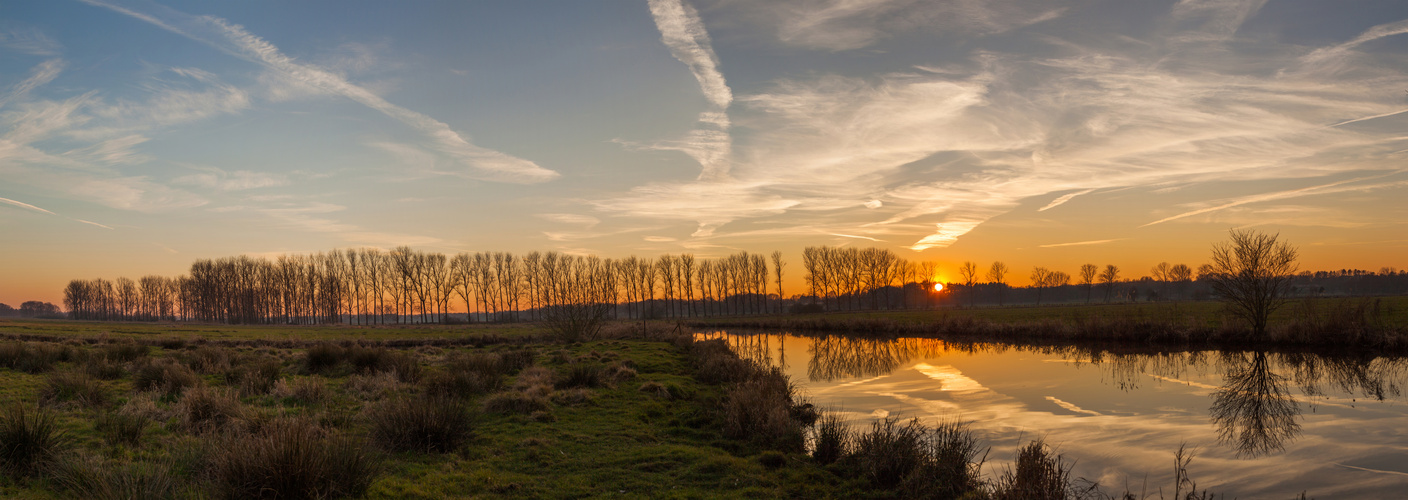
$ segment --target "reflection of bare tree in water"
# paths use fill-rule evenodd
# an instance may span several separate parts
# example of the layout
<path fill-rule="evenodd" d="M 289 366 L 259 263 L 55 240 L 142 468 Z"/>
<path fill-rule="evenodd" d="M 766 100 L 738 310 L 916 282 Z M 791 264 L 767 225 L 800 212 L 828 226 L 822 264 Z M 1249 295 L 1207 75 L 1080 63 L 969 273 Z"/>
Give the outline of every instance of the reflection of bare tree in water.
<path fill-rule="evenodd" d="M 1255 352 L 1250 361 L 1242 360 L 1229 366 L 1224 378 L 1224 385 L 1213 393 L 1214 404 L 1210 409 L 1211 417 L 1223 443 L 1235 447 L 1239 456 L 1254 457 L 1283 450 L 1287 441 L 1300 433 L 1300 426 L 1296 419 L 1300 414 L 1299 406 L 1288 390 L 1288 378 L 1271 371 L 1266 352 Z"/>
<path fill-rule="evenodd" d="M 945 349 L 944 343 L 939 340 L 907 338 L 891 340 L 863 339 L 829 336 L 814 339 L 810 350 L 811 360 L 808 366 L 809 380 L 828 382 L 841 379 L 879 376 L 890 373 L 904 363 L 919 357 L 935 357 Z"/>
<path fill-rule="evenodd" d="M 1398 381 L 1408 369 L 1408 358 L 1383 358 L 1370 354 L 1351 356 L 1326 357 L 1314 354 L 1295 353 L 1282 355 L 1279 361 L 1290 368 L 1295 382 L 1306 396 L 1314 397 L 1324 395 L 1321 385 L 1322 380 L 1339 391 L 1381 401 L 1391 397 L 1401 396 L 1401 388 Z"/>

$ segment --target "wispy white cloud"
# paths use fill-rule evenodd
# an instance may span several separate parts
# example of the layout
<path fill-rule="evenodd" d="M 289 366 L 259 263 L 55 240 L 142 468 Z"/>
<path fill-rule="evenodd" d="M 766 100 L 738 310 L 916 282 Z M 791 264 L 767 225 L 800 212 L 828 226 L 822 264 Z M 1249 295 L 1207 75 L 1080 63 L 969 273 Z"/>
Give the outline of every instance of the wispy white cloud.
<path fill-rule="evenodd" d="M 1213 205 L 1184 212 L 1144 224 L 1138 227 L 1145 227 L 1194 216 L 1222 210 L 1248 204 L 1307 196 L 1328 194 L 1349 191 L 1359 191 L 1404 185 L 1405 181 L 1367 185 L 1352 185 L 1360 182 L 1382 178 L 1404 172 L 1396 171 L 1385 174 L 1349 179 L 1308 187 L 1239 197 L 1221 201 Z"/>
<path fill-rule="evenodd" d="M 41 213 L 52 215 L 57 215 L 54 212 L 29 204 L 6 198 L 0 198 L 0 203 L 6 204 L 22 208 Z"/>
<path fill-rule="evenodd" d="M 718 66 L 719 60 L 712 47 L 710 38 L 696 10 L 682 0 L 649 0 L 649 7 L 663 42 L 674 57 L 688 66 L 698 82 L 705 97 L 711 106 L 699 115 L 699 125 L 682 139 L 665 141 L 639 147 L 640 149 L 671 150 L 683 152 L 700 163 L 702 170 L 698 180 L 711 181 L 727 178 L 732 150 L 732 138 L 729 131 L 731 125 L 727 111 L 733 100 L 732 92 Z"/>
<path fill-rule="evenodd" d="M 792 0 L 760 3 L 755 7 L 764 11 L 764 16 L 776 20 L 778 39 L 788 44 L 833 51 L 860 49 L 897 34 L 916 31 L 926 31 L 949 35 L 983 35 L 1003 32 L 1057 18 L 1065 12 L 1065 7 L 1056 6 L 1061 2 L 1025 2 L 1013 0 L 963 0 L 939 2 L 920 0 L 836 0 L 822 1 Z"/>
<path fill-rule="evenodd" d="M 345 206 L 322 202 L 304 202 L 300 203 L 285 203 L 274 206 L 257 208 L 253 210 L 270 218 L 283 228 L 306 232 L 330 234 L 346 242 L 388 248 L 401 245 L 426 246 L 441 243 L 442 239 L 429 236 L 368 230 L 354 224 L 347 223 L 328 217 L 328 215 L 346 210 Z"/>
<path fill-rule="evenodd" d="M 0 26 L 0 48 L 29 55 L 48 56 L 58 55 L 62 50 L 62 45 L 35 27 L 9 26 Z"/>
<path fill-rule="evenodd" d="M 1039 245 L 1040 248 L 1050 248 L 1074 246 L 1078 246 L 1099 245 L 1122 240 L 1120 239 L 1105 239 L 1103 240 L 1095 240 L 1075 242 Z"/>
<path fill-rule="evenodd" d="M 310 64 L 299 62 L 280 51 L 278 47 L 238 25 L 214 16 L 193 16 L 163 7 L 154 12 L 143 12 L 113 3 L 96 0 L 82 0 L 86 3 L 110 9 L 206 44 L 263 66 L 293 81 L 327 94 L 341 96 L 380 112 L 420 132 L 427 138 L 429 147 L 474 170 L 476 176 L 492 180 L 511 182 L 542 182 L 559 177 L 558 173 L 544 168 L 531 161 L 476 145 L 444 123 L 424 114 L 395 105 L 363 87 L 353 84 L 340 75 Z"/>
<path fill-rule="evenodd" d="M 241 170 L 228 172 L 214 167 L 206 167 L 204 172 L 182 176 L 174 179 L 173 183 L 223 191 L 238 191 L 262 188 L 284 186 L 290 183 L 288 176 L 284 174 L 260 172 Z"/>
<path fill-rule="evenodd" d="M 49 83 L 61 73 L 65 65 L 63 59 L 50 59 L 31 69 L 30 76 L 10 88 L 4 95 L 0 95 L 0 109 L 13 100 L 24 98 L 31 90 Z"/>
<path fill-rule="evenodd" d="M 578 226 L 589 229 L 599 224 L 600 220 L 598 218 L 586 215 L 565 213 L 543 213 L 536 216 L 545 220 L 559 223 Z"/>
<path fill-rule="evenodd" d="M 1262 1 L 1188 1 L 1167 15 L 1177 30 L 1152 33 L 1141 43 L 1081 44 L 1048 36 L 1043 55 L 975 49 L 965 61 L 864 77 L 825 73 L 779 79 L 737 97 L 739 122 L 748 124 L 748 142 L 732 155 L 730 182 L 712 186 L 726 195 L 692 196 L 685 187 L 659 182 L 631 190 L 617 199 L 592 202 L 597 209 L 615 215 L 691 221 L 683 213 L 711 214 L 714 223 L 701 225 L 695 239 L 708 235 L 723 222 L 750 218 L 778 225 L 826 226 L 833 233 L 889 238 L 869 232 L 886 225 L 916 250 L 948 246 L 980 225 L 1042 196 L 1049 200 L 1036 211 L 1046 211 L 1091 193 L 1147 186 L 1191 185 L 1232 180 L 1322 179 L 1321 183 L 1393 169 L 1390 157 L 1402 151 L 1402 135 L 1388 121 L 1402 110 L 1400 90 L 1408 87 L 1408 72 L 1392 66 L 1359 64 L 1359 72 L 1302 71 L 1311 50 L 1299 46 L 1235 38 L 1240 25 L 1257 13 Z M 1373 28 L 1337 49 L 1351 54 L 1362 42 L 1404 32 L 1408 27 L 1393 23 Z M 1194 208 L 1167 220 L 1270 199 L 1253 196 Z M 842 208 L 862 196 L 885 200 L 871 215 Z M 1225 64 L 1228 52 L 1254 51 L 1255 67 Z M 899 2 L 827 2 L 831 6 L 899 8 Z M 1158 205 L 1153 196 L 1139 206 Z M 808 213 L 805 224 L 794 215 Z"/>

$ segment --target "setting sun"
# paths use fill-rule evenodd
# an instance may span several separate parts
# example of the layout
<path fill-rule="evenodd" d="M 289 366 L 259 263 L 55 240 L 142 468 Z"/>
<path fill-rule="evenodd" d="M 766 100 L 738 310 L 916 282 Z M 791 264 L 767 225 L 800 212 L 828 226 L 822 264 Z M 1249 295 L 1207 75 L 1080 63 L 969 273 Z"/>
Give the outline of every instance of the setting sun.
<path fill-rule="evenodd" d="M 942 291 L 944 287 L 942 283 L 935 283 L 934 288 L 933 288 L 935 292 L 940 292 Z"/>

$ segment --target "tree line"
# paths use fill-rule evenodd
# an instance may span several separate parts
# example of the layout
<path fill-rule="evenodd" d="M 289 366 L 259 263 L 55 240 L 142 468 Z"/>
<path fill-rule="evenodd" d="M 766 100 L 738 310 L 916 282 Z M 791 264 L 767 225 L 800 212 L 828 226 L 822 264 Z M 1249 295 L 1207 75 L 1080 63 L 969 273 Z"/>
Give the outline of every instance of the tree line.
<path fill-rule="evenodd" d="M 634 257 L 615 259 L 535 251 L 522 256 L 506 252 L 443 254 L 400 247 L 393 250 L 353 249 L 302 255 L 282 255 L 272 259 L 246 256 L 196 260 L 184 276 L 73 280 L 64 289 L 64 302 L 71 318 L 97 320 L 180 320 L 250 324 L 293 324 L 338 323 L 364 324 L 541 320 L 558 305 L 590 303 L 610 305 L 608 313 L 615 318 L 643 318 L 749 314 L 777 311 L 785 265 L 780 252 L 771 254 L 771 268 L 765 255 L 742 252 L 717 259 L 699 259 L 691 254 L 663 255 L 656 259 Z"/>
<path fill-rule="evenodd" d="M 908 261 L 888 249 L 820 246 L 805 248 L 802 255 L 804 289 L 788 298 L 783 287 L 786 263 L 780 251 L 768 255 L 744 252 L 708 260 L 688 253 L 614 259 L 537 251 L 521 255 L 505 252 L 444 254 L 401 247 L 391 250 L 353 249 L 265 258 L 243 256 L 196 260 L 184 276 L 71 280 L 63 292 L 69 318 L 114 321 L 194 321 L 251 324 L 357 324 L 543 321 L 566 305 L 595 304 L 594 315 L 615 319 L 667 318 L 819 311 L 903 309 L 955 306 L 1205 299 L 1216 293 L 1208 279 L 1213 267 L 1160 262 L 1145 277 L 1126 280 L 1119 265 L 1084 264 L 1074 275 L 1040 266 L 1031 268 L 1029 287 L 1008 286 L 1011 269 L 999 260 L 983 268 L 970 260 L 957 267 L 959 279 L 937 294 L 933 287 L 941 270 L 936 263 Z M 1386 268 L 1378 273 L 1355 271 L 1300 273 L 1291 282 L 1295 292 L 1306 295 L 1340 294 L 1344 289 L 1391 293 L 1408 293 L 1408 273 Z M 26 302 L 26 316 L 60 315 L 57 306 Z"/>

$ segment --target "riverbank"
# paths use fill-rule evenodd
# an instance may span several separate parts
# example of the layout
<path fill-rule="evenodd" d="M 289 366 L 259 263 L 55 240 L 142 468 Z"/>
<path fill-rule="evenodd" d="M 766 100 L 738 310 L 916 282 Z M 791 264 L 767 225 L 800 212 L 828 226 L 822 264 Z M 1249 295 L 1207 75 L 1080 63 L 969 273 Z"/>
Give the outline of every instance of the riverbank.
<path fill-rule="evenodd" d="M 1264 348 L 1268 347 L 1358 349 L 1408 352 L 1408 297 L 1300 300 L 1286 305 L 1275 316 L 1265 338 L 1255 338 L 1250 328 L 1228 319 L 1214 302 L 1074 305 L 1005 308 L 859 312 L 692 319 L 687 325 L 701 330 L 738 328 L 790 332 L 818 332 L 873 336 L 938 338 L 970 342 L 995 341 L 1058 343 L 1083 342 L 1151 345 L 1169 348 Z"/>

